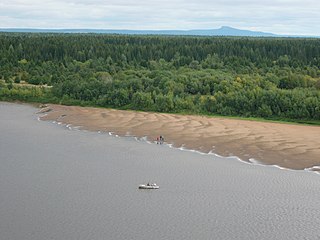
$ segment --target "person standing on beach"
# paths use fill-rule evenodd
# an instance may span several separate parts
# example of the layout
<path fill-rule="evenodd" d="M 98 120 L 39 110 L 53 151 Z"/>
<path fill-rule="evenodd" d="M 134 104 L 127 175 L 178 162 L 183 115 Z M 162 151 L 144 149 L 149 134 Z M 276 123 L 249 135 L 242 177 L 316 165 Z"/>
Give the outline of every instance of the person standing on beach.
<path fill-rule="evenodd" d="M 164 140 L 163 136 L 161 134 L 160 136 L 160 144 L 163 144 Z"/>

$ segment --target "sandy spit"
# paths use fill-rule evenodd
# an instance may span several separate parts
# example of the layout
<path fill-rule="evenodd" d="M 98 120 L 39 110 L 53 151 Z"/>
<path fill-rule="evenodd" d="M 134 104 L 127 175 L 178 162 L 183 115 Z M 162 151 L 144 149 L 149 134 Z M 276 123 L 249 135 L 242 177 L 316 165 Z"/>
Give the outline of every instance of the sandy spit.
<path fill-rule="evenodd" d="M 81 129 L 96 131 L 112 132 L 121 136 L 128 135 L 140 137 L 147 136 L 147 139 L 151 141 L 156 140 L 157 136 L 163 135 L 166 143 L 172 144 L 176 147 L 183 147 L 196 150 L 207 153 L 211 151 L 222 156 L 236 156 L 248 162 L 252 159 L 267 165 L 277 165 L 281 167 L 300 170 L 316 166 L 320 166 L 320 127 L 316 126 L 311 126 L 241 120 L 188 115 L 183 115 L 129 111 L 86 107 L 54 105 L 50 104 L 40 110 L 39 113 L 46 113 L 40 119 L 60 122 L 64 124 L 70 124 L 73 126 L 81 126 Z"/>

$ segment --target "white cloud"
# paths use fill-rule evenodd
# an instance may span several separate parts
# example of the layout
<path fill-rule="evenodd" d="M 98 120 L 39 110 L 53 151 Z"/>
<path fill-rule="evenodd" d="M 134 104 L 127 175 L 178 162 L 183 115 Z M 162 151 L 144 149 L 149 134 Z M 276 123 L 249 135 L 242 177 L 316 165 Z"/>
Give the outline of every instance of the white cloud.
<path fill-rule="evenodd" d="M 11 27 L 50 28 L 88 28 L 121 29 L 204 29 L 217 28 L 224 25 L 247 29 L 272 32 L 282 34 L 295 34 L 320 35 L 320 29 L 317 25 L 320 21 L 320 2 L 316 0 L 270 0 L 266 2 L 258 0 L 180 0 L 152 0 L 146 1 L 138 0 L 134 1 L 126 0 L 9 0 L 0 2 L 0 27 L 5 28 Z"/>

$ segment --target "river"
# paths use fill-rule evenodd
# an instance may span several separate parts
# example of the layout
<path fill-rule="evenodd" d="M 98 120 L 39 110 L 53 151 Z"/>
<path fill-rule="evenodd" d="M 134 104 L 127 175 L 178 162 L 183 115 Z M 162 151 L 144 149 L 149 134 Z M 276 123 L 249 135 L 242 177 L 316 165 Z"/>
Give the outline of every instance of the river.
<path fill-rule="evenodd" d="M 8 240 L 85 239 L 92 240 L 111 239 L 162 240 L 239 239 L 320 239 L 320 210 L 319 206 L 320 192 L 320 176 L 311 172 L 284 170 L 273 167 L 246 164 L 233 158 L 227 158 L 174 149 L 164 145 L 152 144 L 129 137 L 115 137 L 105 133 L 71 130 L 65 126 L 38 120 L 37 110 L 33 106 L 1 102 L 0 107 L 0 239 Z M 137 185 L 148 182 L 155 182 L 161 187 L 157 190 L 139 190 Z"/>

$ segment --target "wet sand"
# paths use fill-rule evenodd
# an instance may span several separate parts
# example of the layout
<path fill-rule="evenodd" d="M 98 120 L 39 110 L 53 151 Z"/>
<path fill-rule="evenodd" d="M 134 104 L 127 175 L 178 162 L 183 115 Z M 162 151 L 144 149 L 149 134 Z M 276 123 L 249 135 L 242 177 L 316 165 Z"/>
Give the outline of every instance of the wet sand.
<path fill-rule="evenodd" d="M 183 115 L 129 111 L 98 108 L 56 105 L 50 104 L 40 110 L 40 113 L 46 113 L 40 120 L 48 120 L 60 122 L 64 124 L 70 124 L 75 127 L 79 125 L 81 129 L 110 132 L 122 136 L 127 135 L 141 137 L 146 136 L 148 140 L 155 141 L 158 135 L 163 135 L 166 143 L 172 144 L 176 147 L 182 147 L 196 150 L 207 153 L 212 152 L 224 156 L 236 156 L 245 161 L 252 162 L 257 162 L 269 165 L 277 165 L 281 167 L 300 170 L 315 167 L 311 170 L 317 170 L 317 166 L 320 166 L 320 127 L 267 122 L 259 122 L 244 120 L 187 115 Z"/>

